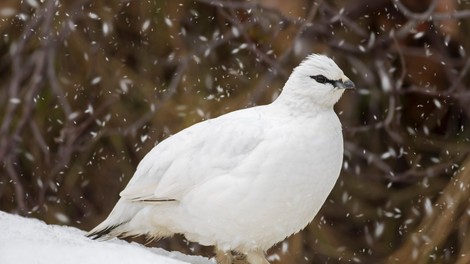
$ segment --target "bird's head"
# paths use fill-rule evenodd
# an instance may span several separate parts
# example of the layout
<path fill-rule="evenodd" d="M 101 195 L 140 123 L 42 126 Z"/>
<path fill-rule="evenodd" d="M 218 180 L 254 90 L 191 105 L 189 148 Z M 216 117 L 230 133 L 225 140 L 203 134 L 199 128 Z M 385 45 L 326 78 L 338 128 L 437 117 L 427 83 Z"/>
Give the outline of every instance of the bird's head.
<path fill-rule="evenodd" d="M 313 103 L 319 106 L 332 107 L 340 98 L 345 89 L 354 89 L 355 87 L 354 83 L 347 78 L 342 71 L 333 60 L 323 55 L 312 54 L 303 61 L 293 71 L 285 85 L 282 93 L 286 93 L 291 99 L 300 100 L 306 103 Z"/>

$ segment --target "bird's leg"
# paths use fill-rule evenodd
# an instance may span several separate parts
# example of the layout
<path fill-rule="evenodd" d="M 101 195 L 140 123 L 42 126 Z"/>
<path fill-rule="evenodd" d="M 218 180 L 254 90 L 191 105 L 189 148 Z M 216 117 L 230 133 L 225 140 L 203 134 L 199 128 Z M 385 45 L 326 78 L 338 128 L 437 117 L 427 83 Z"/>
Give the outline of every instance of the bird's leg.
<path fill-rule="evenodd" d="M 247 253 L 247 259 L 248 263 L 253 264 L 270 264 L 267 260 L 265 256 L 264 252 L 260 251 L 254 251 Z"/>
<path fill-rule="evenodd" d="M 233 260 L 232 264 L 250 264 L 247 260 L 247 258 L 245 254 L 236 252 L 235 253 L 233 256 Z"/>
<path fill-rule="evenodd" d="M 215 252 L 216 254 L 216 263 L 219 264 L 232 264 L 232 255 L 230 251 L 227 252 L 225 251 L 220 250 L 216 248 Z"/>

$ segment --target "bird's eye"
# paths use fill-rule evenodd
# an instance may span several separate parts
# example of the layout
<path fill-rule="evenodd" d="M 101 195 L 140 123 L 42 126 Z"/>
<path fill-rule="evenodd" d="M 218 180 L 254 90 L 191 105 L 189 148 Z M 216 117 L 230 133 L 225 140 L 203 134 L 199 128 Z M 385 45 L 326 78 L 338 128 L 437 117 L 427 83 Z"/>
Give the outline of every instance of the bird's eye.
<path fill-rule="evenodd" d="M 323 84 L 327 82 L 328 80 L 325 76 L 321 75 L 316 75 L 314 76 L 310 76 L 311 78 L 315 80 L 319 83 L 322 83 Z"/>

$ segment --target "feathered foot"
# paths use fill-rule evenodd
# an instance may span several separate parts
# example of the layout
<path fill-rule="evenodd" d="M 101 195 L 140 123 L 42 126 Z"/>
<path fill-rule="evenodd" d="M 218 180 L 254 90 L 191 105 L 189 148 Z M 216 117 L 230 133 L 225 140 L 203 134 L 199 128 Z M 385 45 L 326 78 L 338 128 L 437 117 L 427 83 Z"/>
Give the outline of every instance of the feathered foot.
<path fill-rule="evenodd" d="M 232 264 L 233 258 L 233 257 L 230 251 L 226 252 L 218 249 L 215 250 L 216 256 L 216 263 L 219 264 Z"/>
<path fill-rule="evenodd" d="M 231 252 L 227 252 L 216 249 L 216 260 L 217 264 L 270 264 L 266 259 L 263 252 L 259 252 L 257 251 L 251 252 L 246 255 L 242 254 L 238 254 L 232 255 L 232 253 Z"/>
<path fill-rule="evenodd" d="M 267 260 L 265 256 L 264 252 L 260 251 L 254 251 L 248 253 L 246 258 L 248 263 L 253 264 L 270 264 Z"/>

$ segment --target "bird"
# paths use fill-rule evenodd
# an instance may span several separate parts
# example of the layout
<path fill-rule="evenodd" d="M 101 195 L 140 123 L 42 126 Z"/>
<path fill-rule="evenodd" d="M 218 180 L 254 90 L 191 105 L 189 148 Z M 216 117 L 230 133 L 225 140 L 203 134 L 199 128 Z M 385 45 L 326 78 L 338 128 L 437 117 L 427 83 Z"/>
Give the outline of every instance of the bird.
<path fill-rule="evenodd" d="M 356 88 L 354 84 L 343 72 L 332 59 L 324 55 L 314 53 L 308 56 L 292 71 L 279 95 L 272 103 L 238 110 L 190 126 L 160 142 L 144 156 L 108 217 L 87 234 L 91 239 L 109 239 L 115 237 L 138 236 L 142 235 L 151 240 L 181 234 L 188 240 L 203 245 L 215 247 L 215 258 L 218 264 L 232 264 L 241 259 L 248 264 L 267 264 L 266 251 L 274 245 L 305 228 L 314 218 L 326 200 L 339 177 L 343 160 L 343 145 L 342 126 L 333 108 L 345 90 Z"/>

